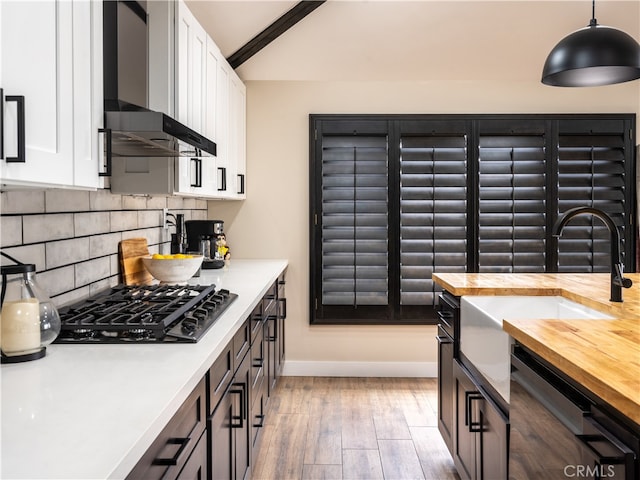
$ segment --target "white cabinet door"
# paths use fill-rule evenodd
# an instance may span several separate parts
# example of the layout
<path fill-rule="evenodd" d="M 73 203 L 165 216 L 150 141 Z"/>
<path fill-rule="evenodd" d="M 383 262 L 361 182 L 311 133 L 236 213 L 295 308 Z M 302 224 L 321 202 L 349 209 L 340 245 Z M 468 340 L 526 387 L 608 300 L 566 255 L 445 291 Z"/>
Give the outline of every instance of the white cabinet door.
<path fill-rule="evenodd" d="M 73 186 L 78 187 L 97 188 L 104 187 L 104 183 L 96 173 L 105 169 L 102 165 L 104 146 L 98 134 L 98 130 L 103 127 L 104 118 L 103 69 L 103 13 L 102 2 L 80 0 L 74 3 L 73 19 L 74 43 L 73 51 L 74 79 L 74 102 L 73 123 L 74 141 L 73 169 L 74 175 Z"/>
<path fill-rule="evenodd" d="M 96 74 L 94 68 L 99 62 L 101 76 L 101 4 L 92 2 L 47 0 L 38 2 L 0 1 L 0 86 L 5 97 L 4 107 L 4 148 L 0 177 L 3 183 L 10 185 L 98 187 L 98 137 L 96 121 L 101 117 L 101 104 L 96 106 L 95 86 Z M 18 102 L 5 100 L 17 97 L 24 98 L 24 123 L 18 120 Z M 25 148 L 23 161 L 13 161 L 21 148 Z M 18 144 L 18 132 L 24 128 L 24 146 Z M 95 58 L 95 40 L 99 40 L 99 57 Z M 100 31 L 94 32 L 99 20 Z M 100 37 L 91 37 L 98 32 Z"/>
<path fill-rule="evenodd" d="M 176 97 L 177 120 L 196 131 L 203 132 L 205 128 L 205 112 L 207 35 L 204 29 L 197 21 L 191 12 L 183 2 L 178 2 L 177 37 L 177 50 L 176 55 L 178 67 L 176 73 L 177 80 Z"/>
<path fill-rule="evenodd" d="M 217 151 L 216 174 L 218 183 L 217 196 L 221 198 L 228 198 L 232 191 L 229 184 L 230 154 L 229 136 L 230 132 L 229 117 L 230 100 L 229 96 L 230 86 L 230 78 L 233 73 L 229 65 L 224 58 L 220 58 L 217 69 L 216 102 L 216 135 Z"/>
<path fill-rule="evenodd" d="M 175 193 L 184 195 L 208 198 L 215 196 L 216 192 L 215 164 L 216 158 L 212 157 L 180 157 L 175 159 L 176 171 L 176 179 L 177 183 Z"/>
<path fill-rule="evenodd" d="M 246 88 L 243 82 L 235 74 L 231 77 L 230 90 L 230 125 L 231 131 L 230 146 L 232 150 L 231 159 L 233 166 L 233 192 L 234 198 L 241 199 L 246 198 Z"/>
<path fill-rule="evenodd" d="M 207 37 L 206 60 L 206 66 L 205 121 L 204 135 L 215 142 L 218 142 L 217 135 L 218 112 L 217 108 L 218 94 L 217 96 L 218 86 L 218 70 L 225 59 L 216 45 L 210 37 Z"/>
<path fill-rule="evenodd" d="M 5 96 L 24 97 L 24 124 L 20 125 L 17 117 L 18 103 L 4 99 L 4 152 L 1 179 L 10 183 L 73 184 L 73 30 L 73 4 L 65 1 L 44 1 L 36 3 L 9 1 L 0 3 L 1 35 L 1 75 L 0 85 Z M 24 127 L 24 146 L 18 144 L 18 131 Z M 24 148 L 25 158 L 14 162 L 10 159 L 17 157 L 20 148 Z"/>

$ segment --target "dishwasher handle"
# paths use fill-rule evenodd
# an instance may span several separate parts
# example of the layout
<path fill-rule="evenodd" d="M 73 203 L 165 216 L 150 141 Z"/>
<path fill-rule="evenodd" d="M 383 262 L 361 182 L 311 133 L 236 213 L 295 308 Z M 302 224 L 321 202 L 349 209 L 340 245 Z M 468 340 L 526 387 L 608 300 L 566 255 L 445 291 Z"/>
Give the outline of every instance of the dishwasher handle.
<path fill-rule="evenodd" d="M 597 422 L 587 415 L 584 419 L 586 434 L 576 435 L 583 445 L 586 454 L 593 460 L 596 465 L 605 466 L 621 466 L 628 471 L 632 468 L 635 456 L 634 452 L 619 439 Z M 619 477 L 617 471 L 614 478 L 628 478 L 624 475 Z"/>

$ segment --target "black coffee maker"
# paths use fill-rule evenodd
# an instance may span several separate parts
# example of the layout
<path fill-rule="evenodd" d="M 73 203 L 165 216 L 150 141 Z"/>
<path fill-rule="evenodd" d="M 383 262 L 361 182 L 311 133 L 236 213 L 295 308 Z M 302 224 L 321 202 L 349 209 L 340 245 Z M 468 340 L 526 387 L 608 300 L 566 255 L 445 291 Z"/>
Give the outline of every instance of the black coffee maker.
<path fill-rule="evenodd" d="M 199 252 L 205 256 L 201 268 L 206 269 L 214 269 L 223 267 L 225 263 L 224 259 L 216 258 L 216 242 L 219 235 L 224 234 L 223 227 L 224 222 L 221 220 L 187 220 L 185 224 L 188 251 L 193 252 Z"/>

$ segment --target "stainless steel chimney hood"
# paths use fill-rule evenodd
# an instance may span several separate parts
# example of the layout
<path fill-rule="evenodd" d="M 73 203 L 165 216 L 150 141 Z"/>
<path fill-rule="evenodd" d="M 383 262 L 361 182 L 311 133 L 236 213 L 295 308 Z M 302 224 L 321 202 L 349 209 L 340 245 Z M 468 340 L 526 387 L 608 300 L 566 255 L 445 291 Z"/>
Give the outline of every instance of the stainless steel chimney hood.
<path fill-rule="evenodd" d="M 149 110 L 142 110 L 138 111 L 105 111 L 105 124 L 107 129 L 111 130 L 111 155 L 127 157 L 171 157 L 182 156 L 199 157 L 209 155 L 216 155 L 216 144 L 210 140 L 163 113 Z"/>
<path fill-rule="evenodd" d="M 147 109 L 148 73 L 148 43 L 146 1 L 106 0 L 103 4 L 104 93 L 106 145 L 108 161 L 110 157 L 156 157 L 201 156 L 216 155 L 216 146 L 214 142 L 164 113 Z"/>

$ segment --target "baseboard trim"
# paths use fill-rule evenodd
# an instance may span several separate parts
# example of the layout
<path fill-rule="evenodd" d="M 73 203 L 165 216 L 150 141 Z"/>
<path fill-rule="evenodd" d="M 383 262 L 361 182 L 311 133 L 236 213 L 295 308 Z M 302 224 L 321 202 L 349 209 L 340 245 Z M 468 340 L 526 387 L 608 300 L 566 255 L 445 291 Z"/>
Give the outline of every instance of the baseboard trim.
<path fill-rule="evenodd" d="M 437 362 L 351 362 L 329 361 L 294 361 L 286 360 L 283 367 L 283 376 L 322 376 L 345 377 L 398 377 L 431 378 L 437 377 Z"/>

